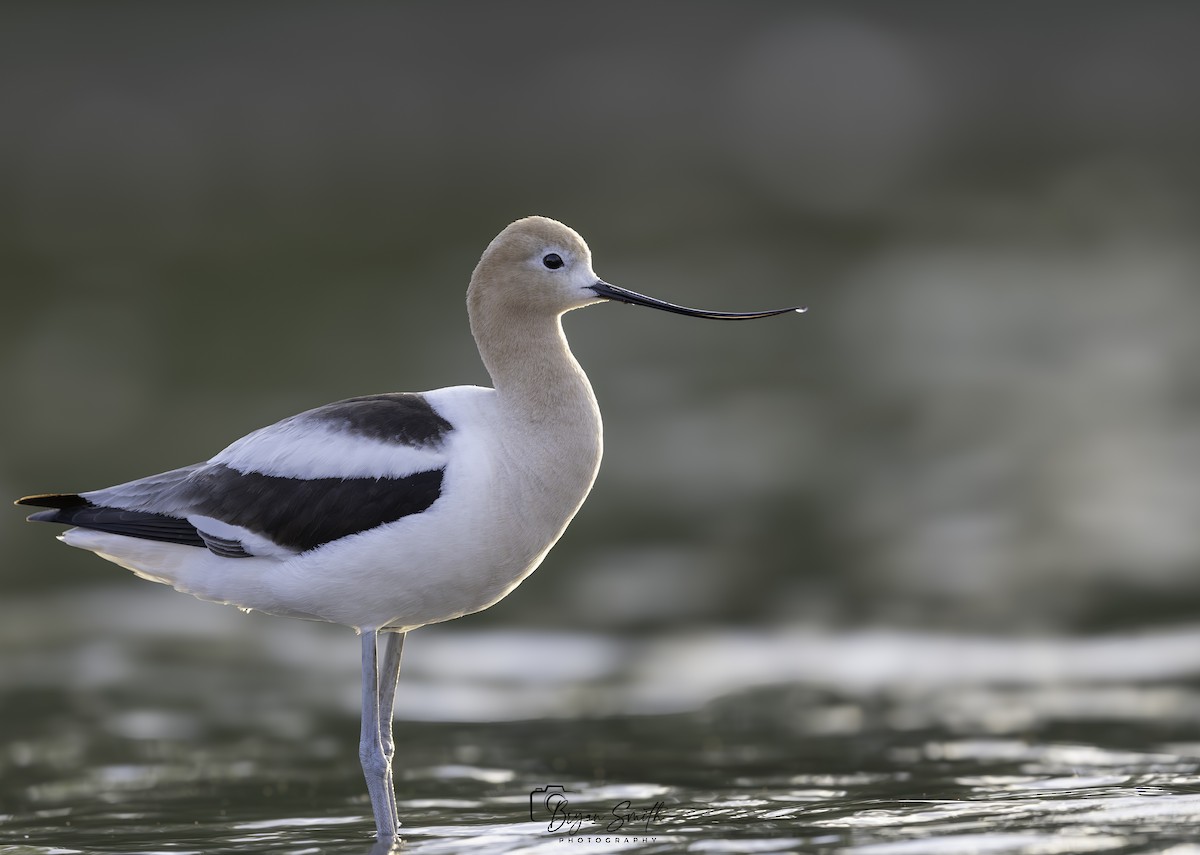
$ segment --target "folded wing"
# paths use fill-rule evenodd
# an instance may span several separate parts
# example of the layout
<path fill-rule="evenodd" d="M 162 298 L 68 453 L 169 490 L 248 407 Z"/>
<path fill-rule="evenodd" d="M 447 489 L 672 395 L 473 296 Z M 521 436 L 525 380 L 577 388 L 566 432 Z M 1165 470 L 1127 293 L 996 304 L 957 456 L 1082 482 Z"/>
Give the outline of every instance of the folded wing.
<path fill-rule="evenodd" d="M 205 548 L 225 558 L 297 554 L 425 511 L 440 497 L 446 462 L 442 446 L 453 429 L 420 395 L 394 394 L 352 399 L 303 413 L 246 436 L 209 461 L 101 490 L 76 494 L 47 494 L 22 498 L 19 503 L 48 509 L 29 516 L 30 520 L 60 523 L 125 536 Z"/>

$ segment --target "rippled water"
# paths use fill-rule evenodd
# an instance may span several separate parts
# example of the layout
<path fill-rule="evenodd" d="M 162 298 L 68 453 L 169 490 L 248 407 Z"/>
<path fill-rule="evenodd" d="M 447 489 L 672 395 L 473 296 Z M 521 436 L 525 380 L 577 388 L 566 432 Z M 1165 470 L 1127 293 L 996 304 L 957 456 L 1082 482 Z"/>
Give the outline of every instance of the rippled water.
<path fill-rule="evenodd" d="M 1200 628 L 1137 635 L 1033 640 L 792 630 L 686 633 L 636 639 L 590 635 L 465 631 L 445 626 L 416 633 L 409 643 L 398 707 L 399 797 L 405 826 L 403 852 L 669 852 L 992 853 L 1157 852 L 1193 855 L 1200 811 Z M 346 630 L 239 614 L 155 591 L 129 599 L 41 600 L 7 604 L 0 636 L 0 853 L 368 852 L 372 846 L 369 808 L 357 763 L 357 645 Z M 65 620 L 52 628 L 43 619 L 51 612 Z"/>

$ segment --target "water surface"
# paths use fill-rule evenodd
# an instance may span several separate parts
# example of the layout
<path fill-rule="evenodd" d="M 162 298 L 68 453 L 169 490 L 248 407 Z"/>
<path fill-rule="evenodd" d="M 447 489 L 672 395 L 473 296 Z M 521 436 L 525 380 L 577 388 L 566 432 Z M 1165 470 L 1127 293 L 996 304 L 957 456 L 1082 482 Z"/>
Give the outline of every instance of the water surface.
<path fill-rule="evenodd" d="M 1200 814 L 1200 627 L 1105 637 L 1034 639 L 789 628 L 697 631 L 638 637 L 443 628 L 415 633 L 407 650 L 398 705 L 398 790 L 408 852 L 642 852 L 995 853 L 1188 852 Z M 13 853 L 366 852 L 372 847 L 369 808 L 357 763 L 357 644 L 346 630 L 237 613 L 150 590 L 130 598 L 38 599 L 6 606 L 0 684 L 0 851 Z M 38 617 L 48 612 L 66 619 L 53 629 Z"/>

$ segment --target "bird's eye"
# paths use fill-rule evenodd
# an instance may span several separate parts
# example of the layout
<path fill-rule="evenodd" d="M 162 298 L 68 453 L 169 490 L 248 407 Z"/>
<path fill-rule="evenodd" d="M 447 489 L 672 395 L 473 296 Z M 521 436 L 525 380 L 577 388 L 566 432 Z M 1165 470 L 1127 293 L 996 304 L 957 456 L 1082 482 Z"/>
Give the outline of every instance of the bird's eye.
<path fill-rule="evenodd" d="M 545 267 L 551 269 L 558 269 L 562 267 L 564 263 L 560 255 L 554 253 L 550 253 L 545 255 L 542 260 Z"/>

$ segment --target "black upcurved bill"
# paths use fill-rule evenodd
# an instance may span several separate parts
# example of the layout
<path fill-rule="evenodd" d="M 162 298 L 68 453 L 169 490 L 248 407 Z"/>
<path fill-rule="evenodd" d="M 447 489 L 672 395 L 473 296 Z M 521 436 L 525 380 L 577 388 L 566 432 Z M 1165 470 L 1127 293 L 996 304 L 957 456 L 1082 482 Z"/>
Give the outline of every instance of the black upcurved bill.
<path fill-rule="evenodd" d="M 807 307 L 791 307 L 774 310 L 742 313 L 732 312 L 717 312 L 690 308 L 663 301 L 621 288 L 599 280 L 591 288 L 598 296 L 617 301 L 695 317 L 726 320 L 756 319 L 794 312 L 802 313 L 807 311 Z"/>

